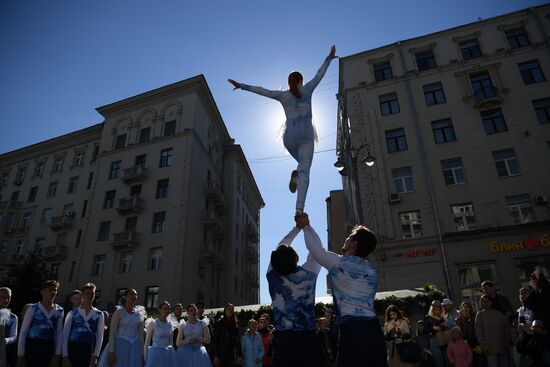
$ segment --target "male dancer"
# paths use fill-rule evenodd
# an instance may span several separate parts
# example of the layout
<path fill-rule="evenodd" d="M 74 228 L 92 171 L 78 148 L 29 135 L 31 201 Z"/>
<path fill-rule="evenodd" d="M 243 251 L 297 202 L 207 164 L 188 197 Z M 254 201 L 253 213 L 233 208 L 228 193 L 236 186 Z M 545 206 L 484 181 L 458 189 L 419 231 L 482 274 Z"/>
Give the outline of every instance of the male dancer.
<path fill-rule="evenodd" d="M 273 348 L 272 367 L 316 367 L 321 366 L 321 348 L 315 333 L 315 310 L 314 305 L 316 280 L 321 267 L 310 255 L 302 266 L 298 266 L 299 257 L 290 244 L 301 230 L 295 226 L 281 241 L 276 250 L 272 252 L 270 264 L 266 275 L 269 285 L 269 289 L 272 300 L 275 328 L 273 340 Z"/>
<path fill-rule="evenodd" d="M 321 240 L 309 223 L 308 217 L 305 213 L 297 217 L 297 226 L 303 229 L 306 246 L 311 256 L 320 264 L 328 270 L 331 279 L 336 315 L 340 328 L 340 337 L 338 346 L 337 367 L 378 367 L 387 366 L 385 341 L 377 318 L 374 309 L 374 301 L 377 285 L 377 271 L 367 259 L 368 255 L 373 252 L 376 246 L 377 240 L 373 232 L 362 225 L 355 226 L 342 247 L 343 256 L 326 250 L 322 246 Z"/>

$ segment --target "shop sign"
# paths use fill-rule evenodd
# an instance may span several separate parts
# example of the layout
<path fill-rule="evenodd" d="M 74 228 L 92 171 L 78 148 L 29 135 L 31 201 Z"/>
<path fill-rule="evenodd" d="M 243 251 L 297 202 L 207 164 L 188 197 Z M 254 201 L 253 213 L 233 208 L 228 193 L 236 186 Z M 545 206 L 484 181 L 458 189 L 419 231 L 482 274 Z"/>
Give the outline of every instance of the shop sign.
<path fill-rule="evenodd" d="M 412 249 L 408 250 L 407 255 L 407 257 L 411 258 L 415 258 L 420 256 L 424 256 L 426 257 L 435 255 L 436 249 L 434 248 L 427 248 L 423 249 L 419 249 L 421 250 L 416 249 Z"/>
<path fill-rule="evenodd" d="M 526 250 L 533 251 L 538 249 L 541 247 L 550 247 L 550 234 L 547 233 L 537 237 L 531 236 L 526 239 L 522 241 L 514 242 L 500 242 L 496 240 L 489 243 L 489 248 L 492 253 L 503 253 L 522 250 L 524 249 Z"/>

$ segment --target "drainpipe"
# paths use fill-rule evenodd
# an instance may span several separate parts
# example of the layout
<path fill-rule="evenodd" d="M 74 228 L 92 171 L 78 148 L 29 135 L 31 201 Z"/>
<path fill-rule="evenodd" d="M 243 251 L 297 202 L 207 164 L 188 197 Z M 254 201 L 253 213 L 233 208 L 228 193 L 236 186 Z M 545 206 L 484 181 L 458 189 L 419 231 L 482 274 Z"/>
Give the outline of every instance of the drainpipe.
<path fill-rule="evenodd" d="M 400 58 L 403 66 L 404 76 L 407 94 L 412 110 L 413 118 L 417 134 L 416 134 L 423 166 L 425 178 L 426 180 L 436 227 L 437 231 L 439 245 L 443 261 L 443 269 L 447 291 L 447 295 L 452 299 L 449 274 L 447 261 L 442 230 L 437 207 L 435 194 L 433 187 L 423 139 L 421 133 L 421 126 L 420 121 L 414 100 L 409 78 L 405 65 L 405 60 L 401 46 L 401 42 L 397 42 L 396 44 L 399 51 Z"/>

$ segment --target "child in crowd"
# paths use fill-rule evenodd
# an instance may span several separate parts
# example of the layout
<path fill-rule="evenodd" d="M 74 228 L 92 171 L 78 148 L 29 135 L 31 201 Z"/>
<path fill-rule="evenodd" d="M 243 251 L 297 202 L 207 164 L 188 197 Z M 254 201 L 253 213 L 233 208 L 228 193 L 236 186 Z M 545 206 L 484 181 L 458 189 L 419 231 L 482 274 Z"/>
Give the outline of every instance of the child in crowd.
<path fill-rule="evenodd" d="M 241 345 L 244 360 L 243 365 L 245 367 L 262 367 L 262 359 L 264 355 L 264 349 L 262 341 L 262 337 L 257 333 L 258 325 L 257 321 L 255 319 L 251 319 L 248 323 L 248 330 L 242 337 Z"/>
<path fill-rule="evenodd" d="M 471 367 L 472 363 L 473 356 L 472 351 L 470 347 L 466 341 L 462 338 L 462 334 L 461 330 L 459 326 L 454 326 L 451 331 L 452 339 L 449 343 L 447 347 L 447 355 L 450 362 L 453 367 Z"/>

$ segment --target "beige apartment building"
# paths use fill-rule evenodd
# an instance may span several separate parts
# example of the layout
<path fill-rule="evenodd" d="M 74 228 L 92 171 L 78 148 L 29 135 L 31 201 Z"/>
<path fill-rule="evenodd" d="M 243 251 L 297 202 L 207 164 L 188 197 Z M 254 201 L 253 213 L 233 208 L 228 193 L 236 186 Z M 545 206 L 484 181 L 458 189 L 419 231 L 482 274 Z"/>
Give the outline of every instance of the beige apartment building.
<path fill-rule="evenodd" d="M 151 309 L 163 300 L 186 303 L 201 301 L 209 307 L 219 307 L 230 301 L 238 305 L 259 303 L 259 212 L 264 204 L 241 147 L 230 137 L 204 77 L 200 75 L 98 108 L 104 119 L 102 123 L 62 136 L 0 155 L 0 269 L 4 271 L 23 258 L 27 251 L 39 250 L 48 264 L 51 278 L 59 279 L 61 297 L 89 281 L 95 282 L 100 292 L 100 306 L 105 307 L 111 302 L 117 302 L 127 287 L 135 288 L 140 296 L 138 302 Z"/>
<path fill-rule="evenodd" d="M 550 276 L 550 168 L 548 164 L 550 150 L 550 5 L 543 5 L 376 48 L 340 59 L 339 112 L 336 166 L 341 170 L 350 224 L 361 222 L 374 229 L 381 238 L 375 260 L 380 272 L 379 291 L 420 287 L 430 281 L 447 290 L 456 302 L 464 298 L 477 301 L 480 293 L 480 281 L 491 279 L 513 303 L 518 304 L 518 288 L 528 282 L 530 273 L 537 268 Z"/>

